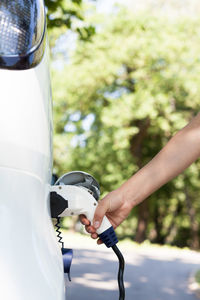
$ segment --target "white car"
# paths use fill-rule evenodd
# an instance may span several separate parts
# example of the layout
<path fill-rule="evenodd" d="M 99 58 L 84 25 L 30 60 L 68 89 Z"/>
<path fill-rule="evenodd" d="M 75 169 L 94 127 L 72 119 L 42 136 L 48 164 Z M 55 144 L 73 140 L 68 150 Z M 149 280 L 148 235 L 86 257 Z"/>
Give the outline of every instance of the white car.
<path fill-rule="evenodd" d="M 52 167 L 52 109 L 51 92 L 48 61 L 48 48 L 46 36 L 45 8 L 42 0 L 0 0 L 0 7 L 0 298 L 6 300 L 65 300 L 65 294 L 63 266 L 62 256 L 52 223 L 49 205 L 49 187 L 51 183 Z"/>
<path fill-rule="evenodd" d="M 0 299 L 7 300 L 65 300 L 64 272 L 69 273 L 72 255 L 71 250 L 59 245 L 60 238 L 58 229 L 58 239 L 52 224 L 51 217 L 59 218 L 65 216 L 84 214 L 92 222 L 100 192 L 98 183 L 92 176 L 84 172 L 76 171 L 65 174 L 57 180 L 55 185 L 51 187 L 52 169 L 52 107 L 48 57 L 48 48 L 46 36 L 45 8 L 43 0 L 0 0 L 0 7 Z M 107 247 L 112 248 L 119 260 L 118 284 L 119 288 L 119 299 L 124 299 L 125 295 L 123 280 L 124 260 L 122 255 L 116 245 L 118 241 L 113 228 L 105 215 L 97 233 Z"/>

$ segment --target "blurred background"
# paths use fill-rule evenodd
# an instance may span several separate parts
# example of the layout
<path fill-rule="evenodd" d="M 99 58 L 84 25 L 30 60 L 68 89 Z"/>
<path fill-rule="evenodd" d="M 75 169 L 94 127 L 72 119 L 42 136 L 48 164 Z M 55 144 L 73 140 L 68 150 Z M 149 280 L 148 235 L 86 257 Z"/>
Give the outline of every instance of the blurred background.
<path fill-rule="evenodd" d="M 132 0 L 128 1 L 100 0 L 93 1 L 85 0 L 45 0 L 48 16 L 54 119 L 54 173 L 58 175 L 74 170 L 83 170 L 93 175 L 100 184 L 102 196 L 118 187 L 139 169 L 154 157 L 157 153 L 177 131 L 187 124 L 192 117 L 200 110 L 200 2 L 196 0 Z M 200 162 L 199 160 L 182 174 L 167 184 L 132 211 L 129 217 L 117 230 L 118 238 L 123 239 L 128 238 L 140 243 L 148 239 L 151 243 L 175 245 L 199 250 L 200 236 Z M 72 220 L 65 219 L 62 226 L 71 230 L 77 230 L 76 218 Z"/>

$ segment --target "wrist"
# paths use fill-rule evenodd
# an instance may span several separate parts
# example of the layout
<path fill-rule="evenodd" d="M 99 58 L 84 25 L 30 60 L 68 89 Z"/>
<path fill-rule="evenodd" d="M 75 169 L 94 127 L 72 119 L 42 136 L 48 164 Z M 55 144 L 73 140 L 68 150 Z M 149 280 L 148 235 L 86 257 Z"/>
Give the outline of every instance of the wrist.
<path fill-rule="evenodd" d="M 144 178 L 145 173 L 140 171 L 142 170 L 140 170 L 127 181 L 124 183 L 122 185 L 119 189 L 120 189 L 121 197 L 122 197 L 124 202 L 127 202 L 127 206 L 128 204 L 131 208 L 131 209 L 140 203 L 148 197 L 150 193 L 149 192 L 149 187 L 147 183 L 145 186 L 145 182 L 149 182 L 148 180 Z"/>
<path fill-rule="evenodd" d="M 125 204 L 130 210 L 139 203 L 138 200 L 138 198 L 134 190 L 135 188 L 131 187 L 133 186 L 129 184 L 128 181 L 124 183 L 117 189 L 119 196 L 120 194 L 120 199 L 121 203 Z"/>

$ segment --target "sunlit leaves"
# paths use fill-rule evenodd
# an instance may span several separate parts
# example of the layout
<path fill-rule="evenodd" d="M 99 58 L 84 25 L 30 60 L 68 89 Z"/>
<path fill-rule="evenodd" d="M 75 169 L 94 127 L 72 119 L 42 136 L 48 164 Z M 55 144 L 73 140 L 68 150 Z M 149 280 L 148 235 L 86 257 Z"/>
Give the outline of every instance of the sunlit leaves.
<path fill-rule="evenodd" d="M 200 22 L 192 19 L 173 20 L 147 15 L 133 15 L 123 10 L 118 14 L 103 21 L 98 34 L 94 35 L 91 43 L 78 42 L 76 49 L 70 58 L 70 63 L 66 65 L 62 72 L 54 72 L 55 120 L 55 127 L 57 134 L 55 158 L 56 166 L 60 174 L 64 165 L 67 170 L 76 169 L 81 169 L 92 173 L 99 180 L 103 194 L 116 188 L 147 162 L 166 144 L 170 137 L 183 127 L 200 109 L 200 45 L 199 41 L 200 31 Z M 147 234 L 153 241 L 175 243 L 181 245 L 189 245 L 191 220 L 189 216 L 191 204 L 196 210 L 196 216 L 200 217 L 200 194 L 199 161 L 190 167 L 185 173 L 166 185 L 156 193 L 151 196 L 149 210 L 149 226 Z M 135 229 L 137 208 L 122 226 L 124 234 L 130 234 L 130 227 Z M 61 148 L 66 150 L 66 159 Z M 78 114 L 78 119 L 72 118 Z M 66 149 L 63 144 L 66 143 Z"/>

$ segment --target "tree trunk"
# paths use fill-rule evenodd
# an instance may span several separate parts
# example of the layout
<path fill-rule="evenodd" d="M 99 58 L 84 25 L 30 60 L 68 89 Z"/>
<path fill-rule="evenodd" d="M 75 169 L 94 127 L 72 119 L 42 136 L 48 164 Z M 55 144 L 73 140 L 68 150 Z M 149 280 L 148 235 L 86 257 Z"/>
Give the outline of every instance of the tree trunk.
<path fill-rule="evenodd" d="M 191 227 L 191 238 L 190 247 L 195 250 L 199 249 L 199 244 L 200 246 L 199 239 L 199 225 L 195 217 L 196 217 L 196 213 L 195 209 L 192 205 L 191 197 L 189 195 L 187 189 L 185 189 L 186 198 L 186 202 L 189 216 L 190 217 Z"/>
<path fill-rule="evenodd" d="M 160 220 L 162 217 L 160 216 L 158 203 L 156 200 L 155 205 L 154 214 L 154 218 L 155 228 L 156 236 L 154 240 L 154 242 L 161 244 L 163 243 L 163 238 L 161 234 L 162 226 L 162 224 Z"/>
<path fill-rule="evenodd" d="M 167 231 L 164 237 L 164 242 L 170 244 L 172 243 L 176 235 L 178 230 L 176 222 L 176 218 L 179 214 L 181 211 L 181 205 L 180 201 L 179 201 L 176 207 L 176 208 L 172 214 L 173 216 L 171 223 L 169 226 Z"/>
<path fill-rule="evenodd" d="M 135 157 L 139 168 L 140 170 L 143 164 L 142 161 L 142 152 L 143 142 L 147 134 L 147 131 L 150 125 L 150 121 L 148 118 L 144 120 L 139 120 L 136 125 L 139 129 L 139 130 L 138 134 L 131 139 L 131 146 L 130 150 L 134 158 Z M 148 200 L 143 201 L 138 207 L 138 221 L 135 240 L 137 241 L 135 242 L 141 243 L 145 240 L 146 236 L 146 232 L 148 223 L 148 218 L 149 214 L 148 207 Z"/>
<path fill-rule="evenodd" d="M 139 243 L 142 243 L 146 238 L 146 234 L 148 222 L 149 211 L 148 210 L 148 199 L 144 201 L 138 206 L 138 221 L 136 233 L 135 241 Z"/>
<path fill-rule="evenodd" d="M 139 130 L 138 134 L 131 139 L 131 145 L 130 150 L 134 158 L 135 156 L 137 163 L 137 167 L 141 168 L 143 164 L 142 161 L 142 152 L 143 142 L 147 134 L 147 131 L 150 125 L 150 119 L 146 118 L 148 119 L 137 121 L 135 125 L 139 128 Z M 136 232 L 136 236 L 135 240 L 139 243 L 141 243 L 145 240 L 146 236 L 146 232 L 148 223 L 148 218 L 149 214 L 148 207 L 148 200 L 146 199 L 145 201 L 141 203 L 138 207 L 138 222 Z"/>

